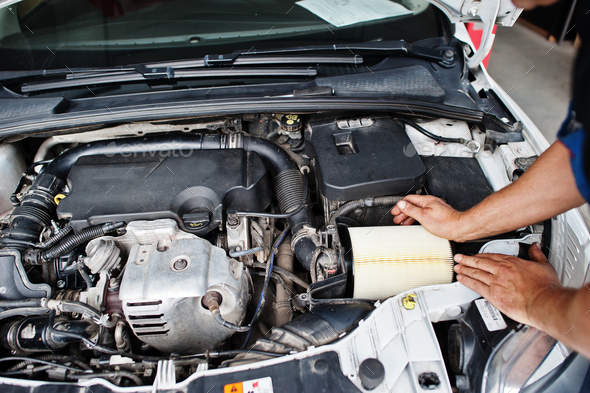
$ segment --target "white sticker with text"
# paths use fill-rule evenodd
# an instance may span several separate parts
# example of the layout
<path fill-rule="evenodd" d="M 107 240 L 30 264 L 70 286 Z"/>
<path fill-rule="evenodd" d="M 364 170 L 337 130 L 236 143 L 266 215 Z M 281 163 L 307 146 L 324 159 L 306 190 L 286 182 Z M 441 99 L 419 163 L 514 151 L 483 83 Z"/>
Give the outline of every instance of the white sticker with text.
<path fill-rule="evenodd" d="M 501 330 L 507 328 L 507 325 L 498 309 L 496 308 L 485 299 L 477 299 L 475 303 L 483 319 L 486 326 L 489 331 L 494 331 Z"/>

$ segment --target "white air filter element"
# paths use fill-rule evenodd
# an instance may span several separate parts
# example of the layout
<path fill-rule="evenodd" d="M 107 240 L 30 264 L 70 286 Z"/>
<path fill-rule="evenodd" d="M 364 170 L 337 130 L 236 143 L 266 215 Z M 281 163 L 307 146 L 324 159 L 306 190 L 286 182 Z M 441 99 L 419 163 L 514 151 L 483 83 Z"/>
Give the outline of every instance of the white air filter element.
<path fill-rule="evenodd" d="M 361 298 L 377 300 L 386 298 L 414 288 L 430 285 L 451 283 L 453 278 L 453 257 L 450 242 L 431 234 L 421 226 L 383 226 L 381 227 L 366 227 L 348 228 L 351 240 L 353 256 L 354 298 Z"/>

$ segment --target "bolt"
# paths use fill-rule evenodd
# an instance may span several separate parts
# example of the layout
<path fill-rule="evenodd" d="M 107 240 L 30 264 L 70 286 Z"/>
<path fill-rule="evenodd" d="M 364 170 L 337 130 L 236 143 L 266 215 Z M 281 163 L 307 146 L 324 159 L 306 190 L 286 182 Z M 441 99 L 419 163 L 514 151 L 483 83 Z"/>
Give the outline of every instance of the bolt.
<path fill-rule="evenodd" d="M 109 286 L 112 288 L 115 288 L 119 286 L 118 280 L 115 278 L 111 278 L 109 282 Z"/>
<path fill-rule="evenodd" d="M 188 265 L 188 261 L 185 259 L 178 259 L 178 260 L 174 262 L 173 268 L 178 271 L 185 269 Z"/>
<path fill-rule="evenodd" d="M 446 50 L 443 54 L 444 59 L 449 61 L 453 60 L 454 56 L 454 52 L 453 51 L 449 49 L 450 50 Z"/>
<path fill-rule="evenodd" d="M 476 7 L 471 7 L 473 8 L 469 9 L 468 13 L 473 17 L 475 17 L 476 16 L 478 12 L 478 8 Z"/>
<path fill-rule="evenodd" d="M 358 208 L 354 210 L 354 214 L 358 216 L 361 216 L 363 214 L 363 210 L 360 208 Z"/>
<path fill-rule="evenodd" d="M 525 149 L 523 148 L 518 148 L 517 151 L 518 153 L 522 153 L 521 154 L 525 152 Z"/>
<path fill-rule="evenodd" d="M 57 288 L 62 289 L 66 286 L 66 284 L 64 280 L 58 280 L 56 284 L 57 284 Z"/>
<path fill-rule="evenodd" d="M 3 286 L 1 287 L 0 288 L 0 294 L 5 294 L 7 292 L 7 288 Z"/>

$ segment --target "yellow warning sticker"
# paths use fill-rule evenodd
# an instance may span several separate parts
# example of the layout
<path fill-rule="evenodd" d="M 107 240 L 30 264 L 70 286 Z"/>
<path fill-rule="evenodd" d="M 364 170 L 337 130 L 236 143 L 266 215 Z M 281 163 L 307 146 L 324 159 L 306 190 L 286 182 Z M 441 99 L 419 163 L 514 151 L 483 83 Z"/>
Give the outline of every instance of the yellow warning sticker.
<path fill-rule="evenodd" d="M 238 382 L 240 383 L 236 383 L 225 385 L 224 388 L 224 393 L 243 393 L 243 387 L 242 382 Z"/>
<path fill-rule="evenodd" d="M 230 384 L 224 385 L 224 393 L 273 393 L 272 378 L 270 377 L 263 378 Z"/>

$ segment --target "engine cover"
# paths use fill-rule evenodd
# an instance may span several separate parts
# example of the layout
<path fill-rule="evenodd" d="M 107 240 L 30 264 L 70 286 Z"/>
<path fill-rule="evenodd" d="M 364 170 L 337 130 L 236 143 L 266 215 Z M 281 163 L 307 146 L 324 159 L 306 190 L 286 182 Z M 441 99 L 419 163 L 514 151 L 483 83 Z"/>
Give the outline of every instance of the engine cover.
<path fill-rule="evenodd" d="M 342 201 L 387 195 L 404 195 L 413 190 L 417 190 L 425 184 L 426 169 L 405 131 L 404 126 L 399 124 L 389 117 L 377 117 L 343 120 L 319 120 L 311 122 L 311 127 L 306 132 L 306 153 L 316 160 L 316 168 L 321 194 L 329 200 Z"/>
<path fill-rule="evenodd" d="M 166 218 L 174 219 L 182 230 L 196 234 L 205 234 L 222 224 L 222 209 L 230 207 L 245 211 L 262 211 L 270 204 L 271 194 L 265 166 L 257 154 L 238 149 L 226 150 L 192 150 L 173 152 L 121 154 L 113 157 L 101 156 L 81 156 L 68 174 L 69 195 L 59 203 L 57 210 L 59 219 L 69 219 L 75 230 L 110 221 L 121 221 L 150 220 Z"/>
<path fill-rule="evenodd" d="M 245 316 L 247 301 L 247 278 L 242 263 L 227 258 L 224 249 L 213 246 L 202 238 L 175 240 L 166 248 L 158 250 L 156 243 L 145 245 L 135 244 L 131 250 L 121 283 L 119 296 L 122 301 L 124 314 L 131 328 L 138 338 L 153 347 L 164 352 L 183 354 L 201 352 L 212 349 L 232 335 L 233 331 L 219 325 L 201 303 L 201 297 L 209 290 L 221 293 L 222 299 L 220 311 L 224 319 L 239 326 Z"/>

